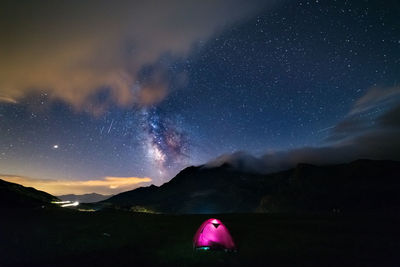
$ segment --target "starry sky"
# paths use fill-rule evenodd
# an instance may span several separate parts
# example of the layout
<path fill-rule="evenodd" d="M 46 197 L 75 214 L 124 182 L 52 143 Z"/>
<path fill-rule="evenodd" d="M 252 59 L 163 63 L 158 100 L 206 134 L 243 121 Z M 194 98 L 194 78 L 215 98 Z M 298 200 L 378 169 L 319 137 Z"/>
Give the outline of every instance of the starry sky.
<path fill-rule="evenodd" d="M 84 193 L 93 191 L 109 194 L 152 183 L 159 185 L 169 180 L 185 166 L 236 159 L 255 161 L 257 168 L 270 168 L 303 161 L 326 163 L 359 158 L 399 159 L 400 108 L 400 3 L 396 1 L 347 1 L 343 0 L 285 1 L 175 1 L 161 4 L 120 1 L 113 2 L 101 1 L 94 7 L 92 0 L 80 4 L 63 1 L 56 5 L 46 1 L 39 1 L 34 5 L 26 1 L 8 1 L 0 15 L 0 79 L 0 177 L 45 189 L 54 193 Z"/>

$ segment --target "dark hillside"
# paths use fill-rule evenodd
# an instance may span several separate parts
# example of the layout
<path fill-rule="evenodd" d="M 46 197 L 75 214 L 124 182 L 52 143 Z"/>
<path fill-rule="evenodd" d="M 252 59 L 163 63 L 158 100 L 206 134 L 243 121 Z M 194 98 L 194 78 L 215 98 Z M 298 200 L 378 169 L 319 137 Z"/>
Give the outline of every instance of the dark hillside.
<path fill-rule="evenodd" d="M 306 164 L 299 164 L 294 168 L 286 171 L 265 175 L 242 172 L 227 164 L 215 168 L 191 167 L 185 169 L 169 182 L 159 187 L 153 186 L 138 189 L 122 193 L 100 203 L 101 205 L 114 206 L 121 208 L 143 207 L 149 210 L 166 213 L 199 213 L 264 212 L 340 212 L 348 211 L 355 212 L 400 211 L 400 162 L 390 161 L 358 160 L 350 163 L 324 166 L 317 166 Z"/>
<path fill-rule="evenodd" d="M 29 187 L 25 187 L 21 185 L 4 181 L 0 179 L 0 207 L 12 209 L 13 208 L 36 208 L 40 207 L 44 205 L 51 205 L 51 201 L 59 199 L 45 192 L 37 190 L 33 188 Z"/>

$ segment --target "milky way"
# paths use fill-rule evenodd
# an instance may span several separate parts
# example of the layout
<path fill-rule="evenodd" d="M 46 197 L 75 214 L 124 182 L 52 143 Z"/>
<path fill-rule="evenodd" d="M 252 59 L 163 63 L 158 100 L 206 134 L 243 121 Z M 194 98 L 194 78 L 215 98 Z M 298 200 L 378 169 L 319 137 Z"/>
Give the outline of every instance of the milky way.
<path fill-rule="evenodd" d="M 187 136 L 182 129 L 179 119 L 169 117 L 164 115 L 155 108 L 141 110 L 141 125 L 143 132 L 143 143 L 147 156 L 157 169 L 160 178 L 164 178 L 169 175 L 171 171 L 176 169 L 176 167 L 185 165 L 189 159 L 188 153 L 189 147 L 189 141 Z"/>

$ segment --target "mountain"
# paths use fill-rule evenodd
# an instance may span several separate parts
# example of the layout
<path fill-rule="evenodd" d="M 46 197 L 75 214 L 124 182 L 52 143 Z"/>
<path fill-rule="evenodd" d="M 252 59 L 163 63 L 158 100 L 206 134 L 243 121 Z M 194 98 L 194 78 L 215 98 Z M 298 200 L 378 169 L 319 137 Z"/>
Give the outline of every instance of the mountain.
<path fill-rule="evenodd" d="M 71 194 L 56 196 L 60 199 L 64 201 L 77 201 L 81 203 L 90 203 L 102 201 L 107 199 L 111 197 L 113 195 L 103 195 L 95 193 L 89 193 L 91 194 L 87 194 L 79 195 Z"/>
<path fill-rule="evenodd" d="M 324 166 L 318 166 L 306 164 L 299 164 L 294 168 L 284 171 L 265 175 L 243 172 L 228 164 L 217 167 L 207 168 L 203 166 L 186 168 L 170 181 L 159 187 L 154 186 L 144 187 L 118 194 L 104 201 L 98 203 L 101 207 L 110 206 L 137 211 L 141 210 L 168 213 L 219 213 L 242 212 L 362 212 L 389 211 L 400 211 L 400 162 L 391 161 L 358 160 L 350 163 Z"/>
<path fill-rule="evenodd" d="M 10 209 L 19 208 L 37 208 L 48 205 L 52 205 L 51 202 L 60 199 L 47 193 L 30 187 L 25 187 L 21 185 L 5 181 L 0 178 L 0 208 L 6 208 Z"/>
<path fill-rule="evenodd" d="M 258 211 L 306 211 L 317 212 L 322 211 L 345 212 L 363 212 L 400 211 L 400 162 L 389 161 L 358 160 L 347 164 L 342 164 L 327 166 L 316 166 L 305 164 L 300 164 L 294 169 L 282 173 L 284 177 L 280 190 L 264 195 L 261 200 Z"/>
<path fill-rule="evenodd" d="M 260 192 L 258 186 L 262 181 L 264 177 L 256 174 L 243 173 L 232 169 L 230 165 L 225 165 L 217 168 L 191 167 L 185 169 L 178 174 L 175 178 L 159 187 L 154 186 L 144 187 L 116 195 L 107 200 L 102 202 L 103 204 L 117 206 L 121 208 L 137 208 L 144 207 L 148 210 L 160 212 L 177 213 L 203 213 L 226 212 L 245 212 L 258 205 Z"/>

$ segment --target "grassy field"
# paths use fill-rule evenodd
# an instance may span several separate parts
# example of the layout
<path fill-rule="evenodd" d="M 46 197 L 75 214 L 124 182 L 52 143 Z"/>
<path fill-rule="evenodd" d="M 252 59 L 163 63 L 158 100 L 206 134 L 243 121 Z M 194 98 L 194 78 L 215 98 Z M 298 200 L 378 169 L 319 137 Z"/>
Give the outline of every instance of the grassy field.
<path fill-rule="evenodd" d="M 72 210 L 44 209 L 27 212 L 5 212 L 1 219 L 0 242 L 0 266 L 84 266 L 141 266 L 158 265 L 181 266 L 219 266 L 223 265 L 238 266 L 400 266 L 400 218 L 395 216 L 349 215 L 298 215 L 236 214 L 206 215 L 169 215 L 143 214 L 119 211 L 81 212 Z M 211 251 L 197 252 L 192 250 L 192 239 L 195 232 L 202 222 L 212 216 L 221 219 L 229 229 L 238 247 L 237 253 L 215 252 Z"/>

